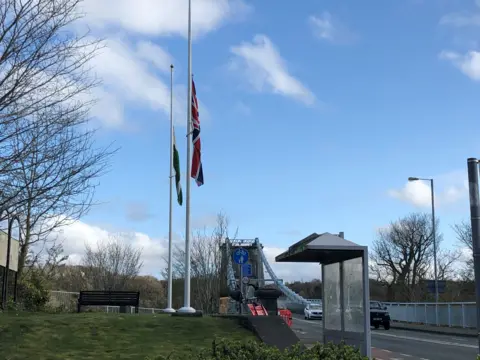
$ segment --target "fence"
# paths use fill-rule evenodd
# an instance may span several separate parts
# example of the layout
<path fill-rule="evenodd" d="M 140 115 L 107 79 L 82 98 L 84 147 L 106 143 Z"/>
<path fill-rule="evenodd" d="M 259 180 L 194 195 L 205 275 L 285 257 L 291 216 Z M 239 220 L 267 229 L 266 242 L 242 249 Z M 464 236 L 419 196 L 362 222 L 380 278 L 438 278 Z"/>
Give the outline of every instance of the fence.
<path fill-rule="evenodd" d="M 383 303 L 386 305 L 392 320 L 405 322 L 448 327 L 476 328 L 476 314 L 477 308 L 475 302 L 466 302 L 462 303 Z"/>
<path fill-rule="evenodd" d="M 396 321 L 448 327 L 476 328 L 476 312 L 477 310 L 475 302 L 465 302 L 463 303 L 430 303 L 384 303 L 388 310 L 392 320 Z M 55 291 L 51 291 L 48 306 L 52 309 L 61 312 L 76 312 L 77 306 L 78 292 Z M 279 298 L 279 305 L 288 307 L 294 313 L 303 313 L 304 306 L 300 304 L 292 303 Z M 119 313 L 119 306 L 91 306 L 91 310 L 112 313 Z M 139 307 L 139 313 L 161 313 L 162 309 L 155 308 Z M 321 300 L 315 299 L 307 299 L 313 303 L 321 303 Z"/>
<path fill-rule="evenodd" d="M 50 298 L 47 306 L 52 310 L 60 312 L 77 312 L 77 300 L 80 292 L 53 291 L 50 291 Z M 121 307 L 117 306 L 90 306 L 85 307 L 94 311 L 112 313 L 119 313 Z M 160 313 L 164 311 L 161 309 L 155 308 L 139 307 L 139 313 Z M 134 308 L 131 308 L 131 311 L 134 312 Z"/>

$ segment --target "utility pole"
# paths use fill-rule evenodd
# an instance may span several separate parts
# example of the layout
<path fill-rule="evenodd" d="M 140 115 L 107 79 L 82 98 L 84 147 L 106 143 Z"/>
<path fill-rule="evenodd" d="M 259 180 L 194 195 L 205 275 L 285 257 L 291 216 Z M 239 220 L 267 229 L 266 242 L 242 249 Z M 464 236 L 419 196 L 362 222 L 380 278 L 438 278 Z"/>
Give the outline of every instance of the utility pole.
<path fill-rule="evenodd" d="M 470 202 L 471 225 L 473 248 L 476 296 L 477 316 L 477 330 L 479 346 L 479 354 L 480 352 L 480 278 L 480 210 L 479 187 L 479 177 L 478 160 L 474 158 L 467 159 Z"/>

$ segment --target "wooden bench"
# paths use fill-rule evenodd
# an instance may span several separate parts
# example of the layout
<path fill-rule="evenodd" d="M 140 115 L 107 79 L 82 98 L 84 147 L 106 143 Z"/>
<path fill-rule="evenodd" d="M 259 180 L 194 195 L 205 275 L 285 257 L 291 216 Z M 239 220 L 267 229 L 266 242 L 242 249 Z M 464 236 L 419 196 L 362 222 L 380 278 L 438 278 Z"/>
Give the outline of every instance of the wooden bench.
<path fill-rule="evenodd" d="M 131 291 L 81 291 L 78 298 L 77 311 L 79 314 L 81 311 L 81 306 L 135 306 L 135 313 L 138 313 L 139 307 L 139 299 L 140 293 Z"/>

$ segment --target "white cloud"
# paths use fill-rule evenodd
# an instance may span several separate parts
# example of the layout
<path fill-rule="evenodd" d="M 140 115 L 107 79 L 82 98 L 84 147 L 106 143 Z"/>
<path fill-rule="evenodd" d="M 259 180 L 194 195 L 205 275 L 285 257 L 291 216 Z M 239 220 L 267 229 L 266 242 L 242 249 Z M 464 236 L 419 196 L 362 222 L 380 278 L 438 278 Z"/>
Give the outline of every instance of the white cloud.
<path fill-rule="evenodd" d="M 126 122 L 124 108 L 136 106 L 169 114 L 170 97 L 168 76 L 171 64 L 176 62 L 167 50 L 150 41 L 128 42 L 126 35 L 137 34 L 151 36 L 187 36 L 187 0 L 83 0 L 81 10 L 85 15 L 77 25 L 77 30 L 83 30 L 87 27 L 93 29 L 93 34 L 107 39 L 106 46 L 99 55 L 92 60 L 92 65 L 98 76 L 103 82 L 103 86 L 93 90 L 90 95 L 98 100 L 92 110 L 92 115 L 102 121 L 105 126 L 112 128 L 130 128 L 138 126 L 138 121 Z M 242 0 L 192 0 L 192 31 L 194 36 L 200 36 L 216 30 L 229 21 L 240 21 L 254 9 Z M 186 90 L 184 85 L 174 87 L 174 118 L 181 125 L 185 123 L 186 111 Z M 202 106 L 202 119 L 208 118 L 208 110 Z"/>
<path fill-rule="evenodd" d="M 440 19 L 440 25 L 450 25 L 458 27 L 476 26 L 480 26 L 480 14 L 475 14 L 464 12 L 460 13 L 454 13 L 448 14 L 444 16 Z"/>
<path fill-rule="evenodd" d="M 87 244 L 95 248 L 98 243 L 103 241 L 107 241 L 112 234 L 118 233 L 105 227 L 93 226 L 81 221 L 77 221 L 73 223 L 65 226 L 52 235 L 57 235 L 64 248 L 64 253 L 69 256 L 69 264 L 80 264 L 86 245 Z M 153 238 L 144 233 L 138 232 L 123 232 L 124 236 L 120 236 L 121 241 L 127 242 L 131 244 L 136 248 L 142 250 L 142 257 L 143 265 L 141 273 L 147 275 L 151 275 L 159 277 L 161 270 L 165 268 L 166 264 L 164 260 L 168 251 L 168 240 L 165 238 Z M 311 263 L 275 263 L 275 257 L 286 250 L 281 248 L 265 246 L 264 252 L 267 259 L 278 277 L 287 282 L 298 280 L 308 281 L 317 278 L 321 278 L 321 268 L 319 264 Z M 174 241 L 184 243 L 176 235 Z M 266 272 L 265 277 L 271 278 Z"/>
<path fill-rule="evenodd" d="M 468 197 L 468 185 L 465 173 L 461 171 L 456 171 L 454 172 L 434 177 L 435 195 L 435 202 L 436 206 L 446 206 L 457 202 Z M 416 181 L 410 182 L 408 180 L 402 188 L 389 190 L 388 194 L 392 197 L 412 204 L 418 207 L 427 207 L 431 206 L 431 189 L 428 181 Z"/>
<path fill-rule="evenodd" d="M 278 278 L 282 279 L 286 282 L 299 281 L 309 281 L 315 279 L 321 279 L 321 266 L 317 263 L 276 263 L 274 258 L 288 249 L 280 248 L 267 246 L 269 245 L 265 245 L 263 250 L 267 260 Z M 265 268 L 265 278 L 270 278 Z"/>
<path fill-rule="evenodd" d="M 455 12 L 444 15 L 439 21 L 440 25 L 449 25 L 459 27 L 480 26 L 480 13 L 472 11 L 463 11 L 459 12 Z M 474 2 L 476 7 L 480 8 L 480 0 L 475 0 Z"/>
<path fill-rule="evenodd" d="M 321 15 L 317 16 L 313 15 L 308 18 L 308 22 L 311 28 L 314 35 L 320 39 L 338 43 L 346 43 L 351 41 L 355 39 L 355 35 L 343 24 L 332 16 L 329 12 L 325 11 Z"/>
<path fill-rule="evenodd" d="M 95 90 L 94 94 L 99 100 L 92 110 L 92 115 L 100 119 L 109 127 L 118 127 L 125 126 L 124 109 L 125 105 L 138 106 L 145 106 L 154 111 L 160 111 L 169 115 L 170 105 L 170 86 L 160 77 L 160 73 L 167 74 L 170 70 L 170 64 L 174 61 L 169 53 L 154 43 L 141 41 L 133 45 L 117 38 L 110 38 L 105 43 L 106 47 L 93 59 L 91 63 L 96 74 L 103 80 L 102 87 Z M 184 86 L 175 86 L 174 93 L 174 110 L 176 114 L 175 118 L 180 124 L 184 123 L 182 115 L 184 111 L 186 101 Z"/>
<path fill-rule="evenodd" d="M 447 60 L 449 61 L 462 72 L 473 80 L 480 81 L 480 52 L 471 50 L 467 53 L 463 55 L 455 52 L 447 51 L 442 51 L 439 55 L 441 59 Z"/>
<path fill-rule="evenodd" d="M 136 53 L 139 58 L 148 62 L 154 65 L 161 71 L 165 73 L 170 73 L 170 67 L 169 65 L 174 63 L 173 57 L 166 51 L 158 46 L 150 42 L 145 41 L 141 41 L 137 43 Z"/>
<path fill-rule="evenodd" d="M 254 37 L 253 42 L 244 42 L 240 45 L 231 47 L 231 52 L 235 55 L 230 64 L 230 70 L 244 72 L 249 83 L 258 91 L 270 91 L 274 93 L 293 98 L 306 104 L 311 106 L 315 101 L 315 96 L 310 90 L 297 79 L 289 74 L 286 63 L 275 46 L 267 36 L 258 34 Z"/>
<path fill-rule="evenodd" d="M 167 36 L 174 35 L 187 36 L 187 30 L 188 0 L 85 0 L 83 4 L 83 10 L 86 14 L 84 21 L 94 29 L 103 30 L 120 27 L 128 31 L 145 35 Z M 202 35 L 219 28 L 228 20 L 237 20 L 242 18 L 253 9 L 242 0 L 192 0 L 192 34 L 196 36 Z"/>
<path fill-rule="evenodd" d="M 80 264 L 85 248 L 86 243 L 94 248 L 99 242 L 108 240 L 111 233 L 105 229 L 87 224 L 81 221 L 77 221 L 69 225 L 62 227 L 57 234 L 63 246 L 65 255 L 69 255 L 69 264 Z M 152 238 L 146 234 L 138 232 L 133 232 L 121 237 L 122 241 L 129 242 L 137 249 L 142 250 L 142 256 L 143 266 L 141 272 L 143 274 L 159 276 L 161 270 L 165 268 L 165 263 L 162 258 L 167 254 L 168 248 L 168 244 L 166 239 L 158 239 Z"/>

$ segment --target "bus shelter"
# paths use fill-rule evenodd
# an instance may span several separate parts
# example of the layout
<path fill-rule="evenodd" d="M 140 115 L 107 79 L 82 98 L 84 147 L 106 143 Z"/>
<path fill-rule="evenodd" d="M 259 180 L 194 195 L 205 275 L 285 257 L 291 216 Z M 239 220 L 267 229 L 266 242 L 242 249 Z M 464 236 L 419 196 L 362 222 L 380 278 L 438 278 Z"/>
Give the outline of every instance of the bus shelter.
<path fill-rule="evenodd" d="M 323 310 L 323 342 L 339 343 L 343 341 L 347 344 L 359 348 L 362 354 L 371 358 L 371 346 L 369 296 L 368 257 L 368 248 L 344 239 L 343 233 L 336 235 L 328 233 L 318 234 L 314 233 L 293 245 L 285 252 L 276 257 L 276 262 L 309 262 L 320 263 L 321 267 Z"/>

